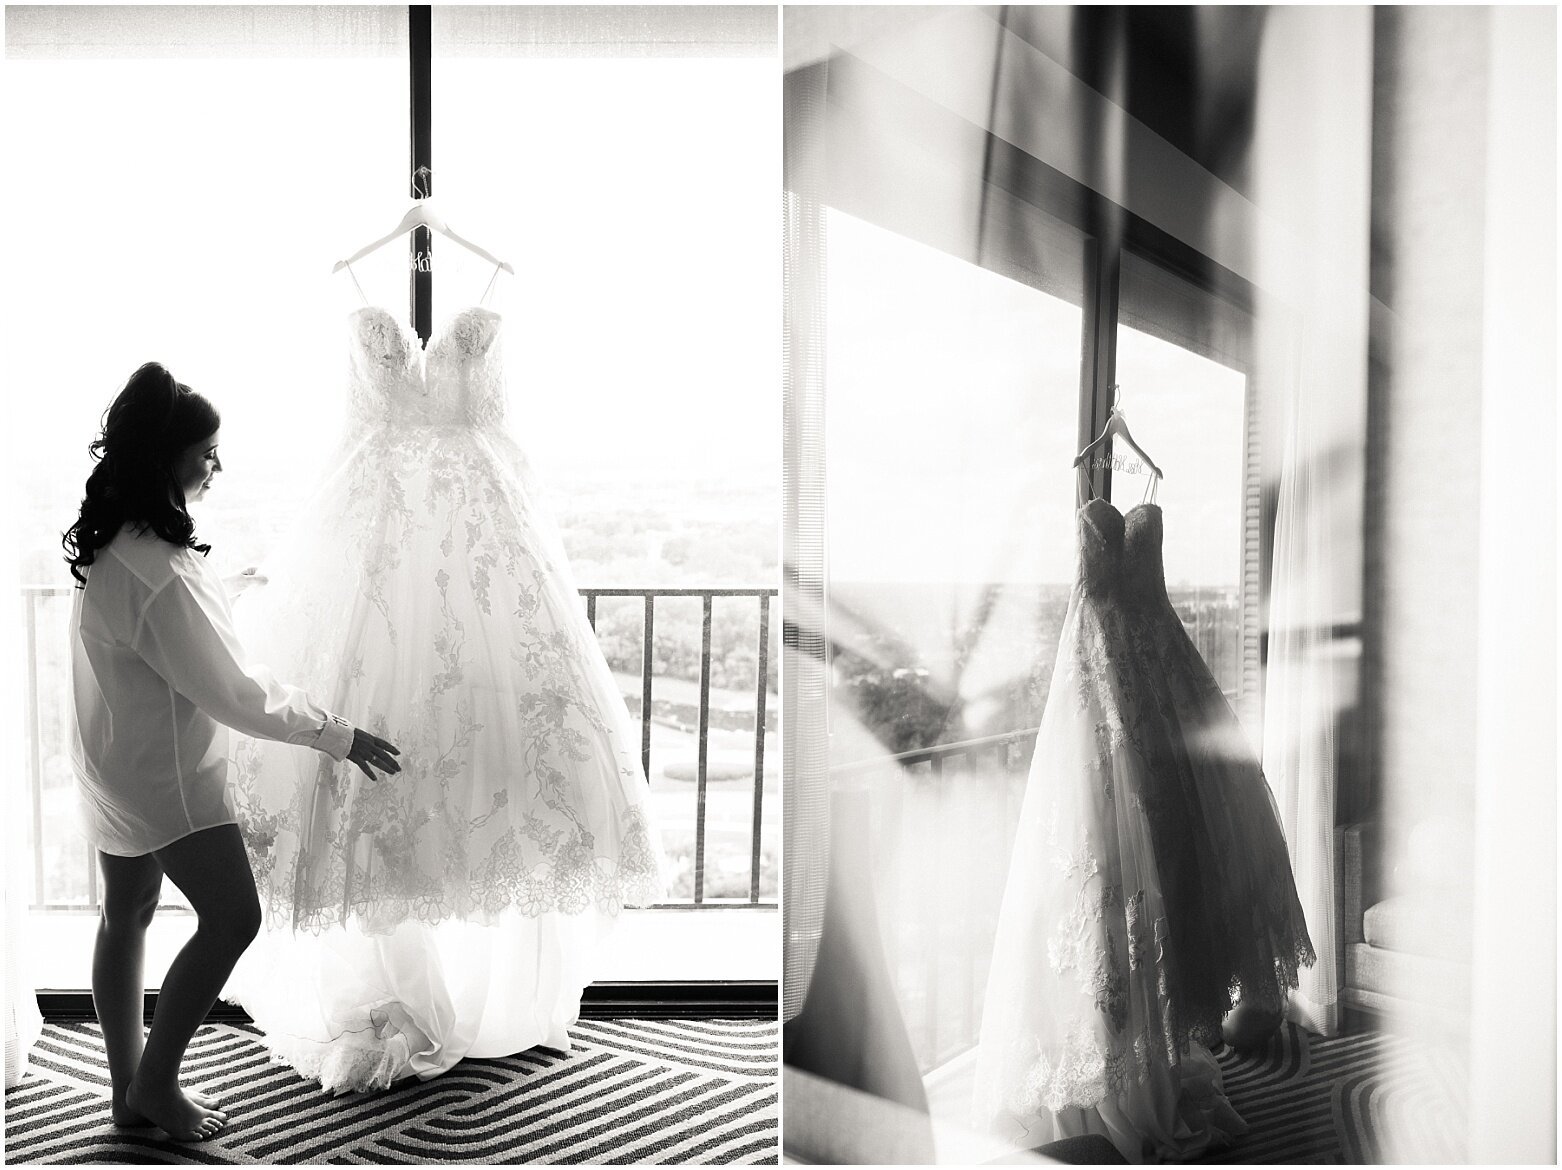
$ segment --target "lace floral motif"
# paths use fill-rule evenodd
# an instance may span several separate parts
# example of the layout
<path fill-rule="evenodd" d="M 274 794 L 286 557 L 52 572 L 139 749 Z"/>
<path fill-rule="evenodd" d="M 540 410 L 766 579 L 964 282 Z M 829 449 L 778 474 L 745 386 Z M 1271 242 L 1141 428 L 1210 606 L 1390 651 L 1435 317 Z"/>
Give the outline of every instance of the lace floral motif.
<path fill-rule="evenodd" d="M 1129 1043 L 1104 1037 L 1086 1021 L 1078 1021 L 1068 1032 L 1058 1052 L 1037 1052 L 1028 1064 L 1009 1105 L 1020 1117 L 1062 1113 L 1066 1109 L 1094 1107 L 1109 1095 L 1121 1094 L 1146 1076 L 1153 1048 L 1139 1038 Z"/>
<path fill-rule="evenodd" d="M 583 614 L 554 531 L 518 454 L 502 431 L 484 431 L 502 417 L 496 317 L 482 309 L 459 312 L 421 355 L 397 320 L 380 309 L 355 314 L 353 405 L 358 429 L 315 505 L 316 518 L 256 598 L 257 657 L 346 718 L 362 721 L 401 747 L 401 773 L 372 782 L 351 768 L 284 745 L 236 739 L 234 797 L 258 884 L 275 920 L 313 931 L 351 918 L 372 931 L 387 931 L 405 919 L 486 921 L 511 908 L 529 916 L 646 903 L 662 896 L 662 864 L 649 819 L 636 732 Z"/>
<path fill-rule="evenodd" d="M 432 425 L 495 426 L 503 420 L 504 398 L 498 315 L 479 307 L 464 309 L 452 316 L 423 349 L 401 320 L 381 307 L 365 307 L 351 316 L 355 335 L 349 399 L 354 425 L 376 425 L 392 422 Z"/>
<path fill-rule="evenodd" d="M 1312 953 L 1276 815 L 1255 756 L 1168 600 L 1161 567 L 1159 508 L 1134 508 L 1125 519 L 1108 504 L 1093 502 L 1080 511 L 1080 561 L 1032 770 L 993 962 L 978 1071 L 984 1101 L 1021 1119 L 1098 1105 L 1105 1096 L 1131 1093 L 1154 1073 L 1158 1087 L 1189 1059 L 1190 1045 L 1218 1043 L 1220 1023 L 1236 992 L 1260 1002 L 1279 1003 Z M 1136 1097 L 1136 1109 L 1178 1108 L 1161 1087 L 1155 1104 Z"/>
<path fill-rule="evenodd" d="M 1145 893 L 1142 889 L 1131 896 L 1125 905 L 1129 969 L 1134 972 L 1144 966 L 1150 954 L 1149 941 L 1145 936 L 1144 911 Z"/>

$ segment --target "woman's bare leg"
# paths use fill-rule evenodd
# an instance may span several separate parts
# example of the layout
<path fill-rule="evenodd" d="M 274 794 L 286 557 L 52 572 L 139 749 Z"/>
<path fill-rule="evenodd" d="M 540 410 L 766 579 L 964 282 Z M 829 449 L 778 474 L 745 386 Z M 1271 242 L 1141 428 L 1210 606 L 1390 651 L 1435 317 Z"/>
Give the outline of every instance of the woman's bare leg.
<path fill-rule="evenodd" d="M 156 909 L 163 873 L 154 856 L 123 857 L 97 853 L 103 888 L 92 966 L 92 998 L 103 1035 L 111 1082 L 113 1120 L 120 1124 L 145 1123 L 125 1102 L 125 1094 L 139 1064 L 144 1041 L 143 1016 L 145 934 Z"/>
<path fill-rule="evenodd" d="M 180 1140 L 196 1140 L 213 1135 L 222 1120 L 184 1095 L 178 1086 L 178 1074 L 188 1043 L 218 997 L 232 969 L 261 926 L 261 915 L 250 869 L 237 826 L 226 824 L 194 833 L 156 852 L 157 863 L 188 899 L 198 918 L 196 931 L 172 962 L 159 994 L 150 1034 L 126 1096 L 127 1104 Z"/>
<path fill-rule="evenodd" d="M 104 1038 L 112 1089 L 111 1117 L 116 1124 L 130 1126 L 150 1124 L 125 1102 L 125 1095 L 140 1061 L 144 1043 L 143 1012 L 145 935 L 157 907 L 164 872 L 153 856 L 121 857 L 99 852 L 98 861 L 103 880 L 103 893 L 93 958 L 93 1000 Z M 217 1102 L 202 1093 L 186 1094 L 205 1110 L 226 1116 L 213 1108 Z"/>

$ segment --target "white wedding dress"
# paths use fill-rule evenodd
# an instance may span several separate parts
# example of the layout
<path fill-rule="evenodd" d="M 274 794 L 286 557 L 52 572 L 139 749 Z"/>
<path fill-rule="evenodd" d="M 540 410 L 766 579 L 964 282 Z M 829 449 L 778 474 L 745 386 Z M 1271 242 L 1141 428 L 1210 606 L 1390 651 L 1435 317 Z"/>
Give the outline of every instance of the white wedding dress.
<path fill-rule="evenodd" d="M 1078 510 L 1079 564 L 1032 761 L 1000 916 L 984 1005 L 974 1101 L 975 1120 L 1023 1149 L 1090 1132 L 1107 1137 L 1130 1162 L 1191 1158 L 1227 1144 L 1248 1128 L 1227 1100 L 1212 1048 L 1221 1044 L 1221 1021 L 1235 999 L 1278 1009 L 1314 957 L 1276 809 L 1255 753 L 1167 597 L 1162 560 L 1162 512 L 1150 503 L 1122 512 L 1098 498 Z"/>
<path fill-rule="evenodd" d="M 649 817 L 637 732 L 584 614 L 556 529 L 542 508 L 526 459 L 504 428 L 500 316 L 480 307 L 457 312 L 424 350 L 391 312 L 367 306 L 350 315 L 349 426 L 330 473 L 281 551 L 263 567 L 269 583 L 246 594 L 235 610 L 249 653 L 338 713 L 398 745 L 402 771 L 371 782 L 356 768 L 270 742 L 236 738 L 231 772 L 238 815 L 266 914 L 266 927 L 242 961 L 225 995 L 252 1015 L 275 1057 L 334 1091 L 379 1088 L 405 1076 L 434 1077 L 466 1056 L 497 1057 L 541 1045 L 566 1051 L 597 939 L 622 906 L 655 902 L 663 893 L 661 852 Z"/>

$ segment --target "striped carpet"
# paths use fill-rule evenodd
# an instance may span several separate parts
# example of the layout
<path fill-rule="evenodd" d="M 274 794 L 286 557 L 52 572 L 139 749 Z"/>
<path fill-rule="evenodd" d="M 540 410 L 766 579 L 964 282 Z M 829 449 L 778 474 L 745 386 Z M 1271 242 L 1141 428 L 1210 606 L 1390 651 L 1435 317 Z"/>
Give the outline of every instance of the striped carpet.
<path fill-rule="evenodd" d="M 1241 1056 L 1227 1046 L 1217 1051 L 1228 1097 L 1251 1131 L 1237 1142 L 1198 1160 L 1210 1164 L 1379 1164 L 1383 1163 L 1446 1164 L 1465 1161 L 1463 1071 L 1456 1058 L 1426 1042 L 1382 1031 L 1366 1030 L 1329 1038 L 1310 1035 L 1288 1022 L 1263 1051 Z"/>
<path fill-rule="evenodd" d="M 271 1064 L 254 1028 L 216 1023 L 200 1028 L 184 1064 L 186 1083 L 219 1095 L 232 1117 L 219 1138 L 199 1144 L 172 1143 L 155 1129 L 120 1130 L 108 1121 L 109 1087 L 97 1023 L 50 1022 L 33 1054 L 23 1083 L 5 1094 L 5 1160 L 10 1163 L 401 1164 L 588 1163 L 774 1164 L 780 1153 L 776 1023 L 748 1020 L 586 1019 L 573 1028 L 569 1055 L 539 1049 L 499 1060 L 468 1060 L 434 1081 L 405 1083 L 383 1093 L 330 1098 L 286 1068 Z"/>

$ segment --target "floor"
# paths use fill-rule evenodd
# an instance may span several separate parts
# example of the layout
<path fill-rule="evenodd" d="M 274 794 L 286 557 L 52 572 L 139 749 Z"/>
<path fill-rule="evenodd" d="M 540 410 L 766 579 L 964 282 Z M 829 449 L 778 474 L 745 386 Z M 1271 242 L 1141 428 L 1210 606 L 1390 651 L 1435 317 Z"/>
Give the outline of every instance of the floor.
<path fill-rule="evenodd" d="M 253 1028 L 210 1024 L 200 1030 L 186 1059 L 187 1082 L 218 1095 L 233 1114 L 227 1127 L 216 1139 L 194 1145 L 175 1144 L 155 1129 L 121 1129 L 110 1124 L 101 1035 L 95 1023 L 51 1021 L 33 1051 L 27 1077 L 6 1095 L 5 1161 L 13 1163 L 409 1164 L 658 1164 L 773 1164 L 779 1156 L 778 1027 L 768 1020 L 582 1020 L 573 1031 L 569 1054 L 537 1050 L 499 1060 L 466 1061 L 433 1082 L 405 1082 L 381 1093 L 330 1098 L 286 1068 L 272 1065 Z"/>
<path fill-rule="evenodd" d="M 1235 1143 L 1198 1159 L 1205 1164 L 1302 1164 L 1455 1163 L 1464 1161 L 1463 1078 L 1457 1063 L 1446 1051 L 1425 1040 L 1379 1028 L 1368 1019 L 1356 1019 L 1345 1034 L 1324 1039 L 1289 1024 L 1261 1051 L 1243 1055 L 1224 1047 L 1216 1052 L 1229 1099 L 1251 1129 Z M 926 1082 L 933 1117 L 963 1125 L 968 1118 L 974 1073 L 974 1051 L 931 1072 Z"/>

